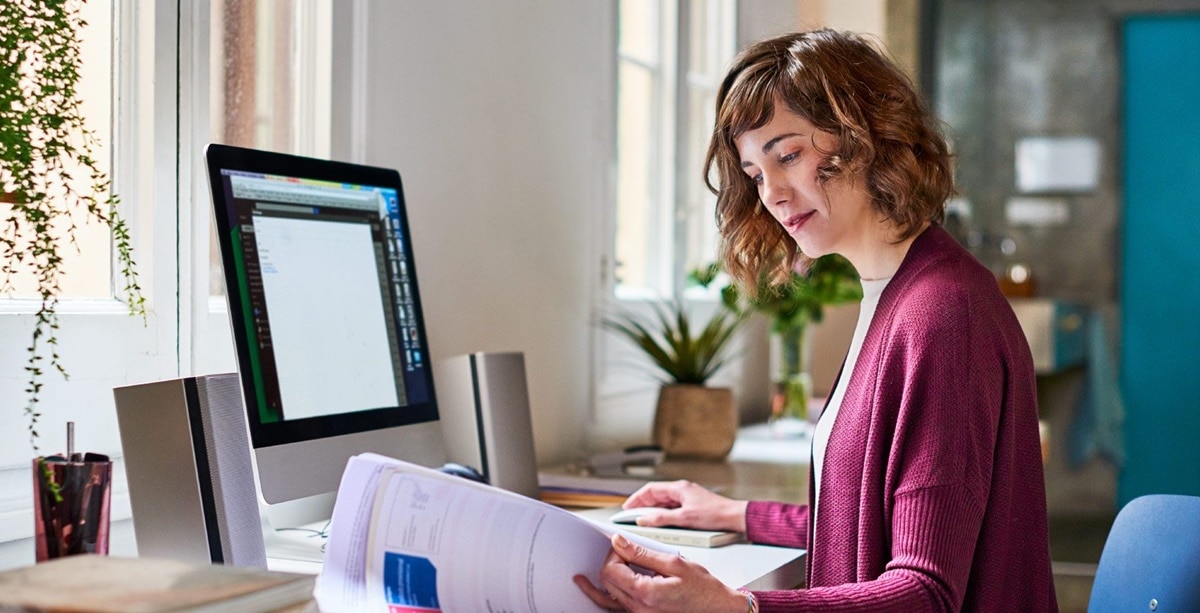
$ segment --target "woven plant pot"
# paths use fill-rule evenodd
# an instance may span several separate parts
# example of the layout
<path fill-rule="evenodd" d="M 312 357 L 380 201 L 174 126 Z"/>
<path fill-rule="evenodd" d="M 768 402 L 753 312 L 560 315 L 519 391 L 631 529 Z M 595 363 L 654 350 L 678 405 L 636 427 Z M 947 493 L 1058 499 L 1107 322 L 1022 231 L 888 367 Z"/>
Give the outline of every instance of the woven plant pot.
<path fill-rule="evenodd" d="M 653 440 L 668 456 L 707 459 L 722 459 L 729 453 L 734 443 L 738 425 L 738 418 L 732 392 L 729 388 L 711 388 L 699 385 L 672 384 L 661 386 L 654 422 Z"/>

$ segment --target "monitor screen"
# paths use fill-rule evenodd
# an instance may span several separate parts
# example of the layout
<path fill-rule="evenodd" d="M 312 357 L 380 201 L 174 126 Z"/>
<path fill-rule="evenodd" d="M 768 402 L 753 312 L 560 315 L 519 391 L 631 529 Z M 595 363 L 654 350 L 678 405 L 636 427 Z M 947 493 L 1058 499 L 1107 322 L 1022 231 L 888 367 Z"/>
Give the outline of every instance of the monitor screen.
<path fill-rule="evenodd" d="M 436 421 L 438 414 L 415 267 L 399 174 L 393 170 L 211 144 L 206 152 L 232 327 L 251 440 L 259 462 L 261 486 L 268 502 L 295 497 L 295 493 L 271 493 L 283 478 L 263 474 L 263 450 Z M 346 457 L 327 458 L 315 444 L 298 448 L 298 458 L 335 464 L 339 476 Z M 369 450 L 400 456 L 404 450 L 374 448 L 367 443 L 342 440 L 346 455 Z M 327 490 L 327 484 L 312 489 Z"/>

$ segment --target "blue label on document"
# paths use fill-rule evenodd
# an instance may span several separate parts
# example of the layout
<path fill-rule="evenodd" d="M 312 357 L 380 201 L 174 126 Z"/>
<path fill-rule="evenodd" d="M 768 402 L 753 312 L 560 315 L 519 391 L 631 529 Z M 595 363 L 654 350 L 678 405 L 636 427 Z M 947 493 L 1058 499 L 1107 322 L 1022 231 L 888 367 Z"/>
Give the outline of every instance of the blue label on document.
<path fill-rule="evenodd" d="M 421 613 L 441 611 L 437 593 L 437 570 L 428 558 L 391 552 L 386 552 L 384 560 L 383 586 L 390 613 Z"/>

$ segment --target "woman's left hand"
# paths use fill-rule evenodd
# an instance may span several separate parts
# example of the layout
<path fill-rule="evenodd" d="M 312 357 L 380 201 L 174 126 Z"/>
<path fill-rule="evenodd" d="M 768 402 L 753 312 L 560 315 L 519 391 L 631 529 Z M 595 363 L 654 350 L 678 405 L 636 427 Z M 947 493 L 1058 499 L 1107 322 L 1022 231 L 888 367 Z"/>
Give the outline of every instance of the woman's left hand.
<path fill-rule="evenodd" d="M 573 580 L 587 596 L 602 608 L 627 610 L 631 612 L 656 611 L 699 612 L 705 611 L 739 613 L 747 611 L 747 597 L 717 580 L 703 567 L 680 556 L 656 552 L 630 542 L 618 533 L 612 536 L 612 549 L 599 572 L 600 586 L 595 586 L 584 576 L 576 575 Z M 630 566 L 637 566 L 654 574 L 644 574 L 635 570 Z"/>

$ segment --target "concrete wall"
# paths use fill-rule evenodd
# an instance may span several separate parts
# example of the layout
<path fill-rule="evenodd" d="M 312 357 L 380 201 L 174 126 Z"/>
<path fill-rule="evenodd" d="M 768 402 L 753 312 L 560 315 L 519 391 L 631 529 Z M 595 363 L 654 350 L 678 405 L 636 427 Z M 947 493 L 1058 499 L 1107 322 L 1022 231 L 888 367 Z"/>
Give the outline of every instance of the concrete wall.
<path fill-rule="evenodd" d="M 976 256 L 999 276 L 1008 262 L 1020 262 L 1031 266 L 1038 295 L 1102 305 L 1115 301 L 1117 277 L 1117 231 L 1120 214 L 1119 142 L 1120 116 L 1117 47 L 1114 22 L 1101 3 L 1090 0 L 987 0 L 983 1 L 945 0 L 935 2 L 935 110 L 946 123 L 957 159 L 956 178 L 961 197 L 970 203 L 970 228 L 981 239 L 971 244 Z M 1066 196 L 1070 215 L 1063 224 L 1033 227 L 1010 224 L 1005 216 L 1006 201 L 1017 195 L 1014 150 L 1018 139 L 1029 136 L 1086 136 L 1096 139 L 1102 148 L 1098 188 L 1089 193 Z M 1102 513 L 1115 508 L 1116 468 L 1104 459 L 1094 457 L 1079 467 L 1068 462 L 1067 441 L 1076 418 L 1085 379 L 1082 370 L 1039 377 L 1039 402 L 1051 449 L 1045 472 L 1050 513 Z M 1000 243 L 1010 237 L 1018 249 L 1012 256 L 1002 255 Z"/>
<path fill-rule="evenodd" d="M 999 272 L 1006 261 L 998 249 L 998 239 L 1008 236 L 1017 241 L 1016 259 L 1032 266 L 1040 295 L 1086 302 L 1105 314 L 1117 305 L 1120 276 L 1122 218 L 1124 214 L 1122 142 L 1121 22 L 1126 16 L 1151 13 L 1200 12 L 1200 3 L 1193 0 L 1057 0 L 934 0 L 936 110 L 948 122 L 958 158 L 957 175 L 959 189 L 972 206 L 972 227 L 985 238 L 975 249 L 978 257 Z M 1015 194 L 1014 147 L 1018 137 L 1039 136 L 1091 136 L 1101 145 L 1100 179 L 1095 191 L 1068 196 L 1069 217 L 1063 224 L 1040 227 L 1016 226 L 1005 219 L 1005 201 Z M 1086 370 L 1039 378 L 1039 402 L 1051 434 L 1051 457 L 1046 469 L 1050 510 L 1091 512 L 1115 507 L 1115 466 L 1097 457 L 1077 467 L 1066 462 L 1066 441 L 1075 423 Z M 1133 416 L 1148 414 L 1127 403 L 1126 435 Z M 1139 453 L 1132 439 L 1126 441 L 1127 454 Z"/>
<path fill-rule="evenodd" d="M 1117 238 L 1116 230 L 1119 219 L 1119 93 L 1116 31 L 1113 19 L 1103 3 L 1092 0 L 940 0 L 936 5 L 936 89 L 933 93 L 937 113 L 947 124 L 957 159 L 957 183 L 962 196 L 971 203 L 972 226 L 985 239 L 975 250 L 979 259 L 999 272 L 1005 262 L 999 247 L 1000 238 L 1011 237 L 1018 244 L 1015 258 L 1031 265 L 1040 295 L 1101 304 L 1115 299 Z M 1101 144 L 1100 181 L 1094 192 L 1069 196 L 1069 219 L 1059 226 L 1026 227 L 1010 225 L 1005 219 L 1005 202 L 1016 193 L 1014 150 L 1017 139 L 1027 136 L 1089 136 Z"/>

